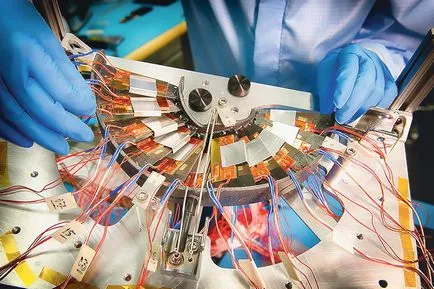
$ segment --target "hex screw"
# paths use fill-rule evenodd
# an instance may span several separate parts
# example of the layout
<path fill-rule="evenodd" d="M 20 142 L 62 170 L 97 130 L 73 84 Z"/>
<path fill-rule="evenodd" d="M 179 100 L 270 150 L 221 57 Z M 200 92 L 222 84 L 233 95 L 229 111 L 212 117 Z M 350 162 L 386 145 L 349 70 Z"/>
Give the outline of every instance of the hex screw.
<path fill-rule="evenodd" d="M 182 264 L 183 260 L 183 256 L 178 252 L 175 252 L 171 254 L 169 259 L 169 263 L 172 265 L 177 266 L 181 264 Z"/>
<path fill-rule="evenodd" d="M 351 147 L 347 148 L 346 152 L 347 154 L 353 156 L 357 154 L 355 153 L 357 153 L 355 149 Z"/>
<path fill-rule="evenodd" d="M 148 194 L 146 192 L 142 191 L 140 191 L 136 196 L 137 200 L 141 202 L 147 201 L 145 200 L 148 198 Z"/>
<path fill-rule="evenodd" d="M 223 106 L 227 105 L 228 101 L 226 98 L 222 97 L 218 100 L 218 104 L 221 106 Z"/>

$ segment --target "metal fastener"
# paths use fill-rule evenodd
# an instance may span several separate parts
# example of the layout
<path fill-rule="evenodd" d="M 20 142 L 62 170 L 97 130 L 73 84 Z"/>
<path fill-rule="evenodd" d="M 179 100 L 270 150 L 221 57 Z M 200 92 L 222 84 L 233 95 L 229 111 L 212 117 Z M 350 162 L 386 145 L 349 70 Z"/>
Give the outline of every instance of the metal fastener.
<path fill-rule="evenodd" d="M 19 226 L 14 226 L 16 227 L 13 227 L 11 231 L 13 233 L 11 234 L 16 234 L 20 233 L 21 229 Z"/>
<path fill-rule="evenodd" d="M 153 197 L 151 201 L 151 204 L 152 206 L 156 206 L 158 204 L 159 200 L 157 197 Z"/>
<path fill-rule="evenodd" d="M 178 252 L 172 252 L 169 258 L 169 262 L 171 265 L 178 266 L 182 264 L 183 262 L 183 255 Z"/>
<path fill-rule="evenodd" d="M 187 241 L 187 245 L 186 245 L 188 249 L 192 252 L 190 253 L 197 253 L 199 249 L 198 241 L 196 238 L 193 242 L 193 244 L 190 243 L 192 243 L 192 239 L 190 237 Z"/>
<path fill-rule="evenodd" d="M 355 153 L 357 153 L 355 149 L 351 147 L 348 147 L 346 151 L 347 154 L 353 156 L 357 154 Z"/>
<path fill-rule="evenodd" d="M 137 192 L 136 198 L 137 200 L 142 202 L 146 201 L 147 197 L 148 199 L 148 194 L 146 192 L 142 191 L 141 190 L 138 194 Z"/>
<path fill-rule="evenodd" d="M 124 275 L 124 280 L 127 281 L 131 281 L 132 277 L 131 274 L 127 273 Z"/>
<path fill-rule="evenodd" d="M 82 242 L 78 240 L 78 242 L 77 240 L 74 244 L 74 247 L 77 248 L 77 249 L 82 247 Z"/>
<path fill-rule="evenodd" d="M 219 97 L 218 104 L 221 106 L 226 106 L 228 102 L 228 100 L 226 98 L 222 97 L 220 99 Z"/>

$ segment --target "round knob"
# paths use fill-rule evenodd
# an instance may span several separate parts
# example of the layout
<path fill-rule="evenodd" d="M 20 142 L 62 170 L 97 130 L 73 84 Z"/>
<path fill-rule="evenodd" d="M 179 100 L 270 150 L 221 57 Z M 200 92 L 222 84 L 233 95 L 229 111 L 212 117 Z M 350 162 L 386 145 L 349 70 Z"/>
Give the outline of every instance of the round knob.
<path fill-rule="evenodd" d="M 211 107 L 212 97 L 211 93 L 207 90 L 202 88 L 198 88 L 193 90 L 192 90 L 189 95 L 189 105 L 194 111 L 198 112 L 202 112 L 206 111 Z"/>
<path fill-rule="evenodd" d="M 247 96 L 249 92 L 251 85 L 249 79 L 242 75 L 235 75 L 231 77 L 230 76 L 228 83 L 228 90 L 233 96 L 242 97 Z"/>

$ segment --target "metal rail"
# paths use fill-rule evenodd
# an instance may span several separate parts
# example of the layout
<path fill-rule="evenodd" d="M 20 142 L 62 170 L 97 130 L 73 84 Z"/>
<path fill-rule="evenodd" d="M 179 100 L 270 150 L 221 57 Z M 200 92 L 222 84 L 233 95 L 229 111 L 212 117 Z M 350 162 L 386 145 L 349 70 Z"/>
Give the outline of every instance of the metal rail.
<path fill-rule="evenodd" d="M 33 0 L 33 3 L 36 8 L 41 14 L 53 32 L 56 37 L 61 41 L 66 34 L 60 9 L 59 5 L 57 0 Z"/>
<path fill-rule="evenodd" d="M 434 93 L 434 27 L 428 33 L 398 78 L 397 82 L 399 93 L 398 97 L 395 100 L 390 107 L 391 110 L 399 110 L 412 113 L 416 110 L 425 98 Z"/>

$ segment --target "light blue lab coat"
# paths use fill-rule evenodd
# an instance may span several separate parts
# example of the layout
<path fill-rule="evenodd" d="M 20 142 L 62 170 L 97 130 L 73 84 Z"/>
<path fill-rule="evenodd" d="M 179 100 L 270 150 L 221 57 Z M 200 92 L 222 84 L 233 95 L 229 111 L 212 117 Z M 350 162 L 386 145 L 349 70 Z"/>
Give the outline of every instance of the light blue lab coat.
<path fill-rule="evenodd" d="M 255 0 L 183 0 L 195 69 L 202 72 L 226 76 L 240 73 L 257 82 L 308 91 L 316 93 L 316 64 L 330 51 L 352 42 L 359 42 L 365 47 L 375 51 L 387 66 L 396 79 L 429 28 L 434 27 L 434 0 L 397 0 L 383 1 L 363 0 L 358 1 L 344 0 Z"/>

